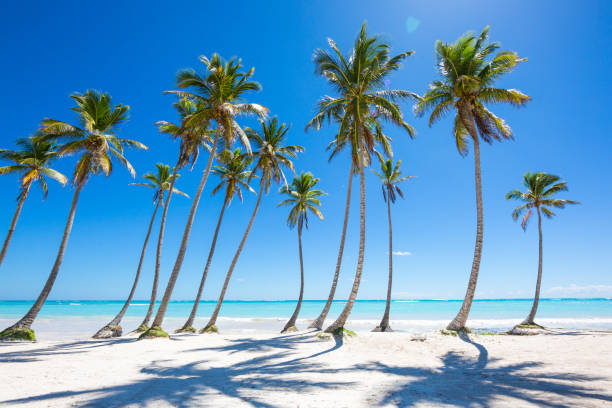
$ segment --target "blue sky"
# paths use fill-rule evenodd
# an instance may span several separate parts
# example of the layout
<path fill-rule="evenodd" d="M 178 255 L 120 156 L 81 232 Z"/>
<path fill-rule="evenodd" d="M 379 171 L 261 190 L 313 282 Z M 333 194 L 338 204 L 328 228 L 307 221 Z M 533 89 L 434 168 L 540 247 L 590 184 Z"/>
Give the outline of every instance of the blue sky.
<path fill-rule="evenodd" d="M 333 2 L 316 0 L 307 2 L 145 2 L 84 3 L 12 2 L 3 4 L 1 84 L 0 103 L 5 120 L 0 145 L 9 148 L 16 138 L 30 135 L 44 116 L 73 122 L 69 93 L 94 88 L 111 93 L 114 102 L 131 105 L 131 117 L 119 135 L 140 140 L 151 148 L 148 152 L 131 151 L 127 155 L 140 175 L 153 169 L 156 162 L 174 163 L 178 145 L 156 132 L 155 120 L 176 120 L 171 97 L 161 93 L 173 88 L 176 70 L 187 67 L 202 68 L 197 57 L 218 52 L 224 57 L 241 56 L 246 67 L 256 66 L 255 78 L 264 88 L 248 100 L 266 105 L 282 121 L 293 124 L 289 141 L 307 147 L 296 163 L 297 170 L 311 170 L 329 194 L 323 200 L 324 221 L 313 220 L 304 237 L 307 299 L 326 298 L 337 254 L 348 171 L 348 158 L 343 154 L 328 164 L 325 148 L 334 130 L 303 132 L 319 96 L 332 92 L 323 79 L 313 74 L 312 51 L 331 37 L 346 51 L 365 20 L 371 33 L 380 33 L 391 42 L 394 52 L 417 51 L 392 78 L 389 86 L 422 93 L 434 78 L 434 40 L 453 41 L 464 32 L 490 26 L 492 39 L 530 59 L 501 81 L 500 86 L 519 89 L 534 98 L 527 108 L 491 107 L 513 127 L 516 140 L 482 147 L 485 228 L 484 250 L 477 297 L 531 297 L 537 269 L 537 230 L 533 223 L 526 233 L 509 217 L 514 204 L 503 199 L 506 192 L 520 186 L 524 171 L 545 171 L 561 175 L 571 186 L 565 197 L 581 201 L 583 205 L 563 210 L 554 221 L 544 220 L 544 297 L 612 296 L 612 218 L 609 213 L 612 146 L 609 95 L 612 90 L 608 57 L 612 44 L 612 5 L 605 1 L 519 1 L 502 3 L 487 1 L 359 1 Z M 404 185 L 405 198 L 393 206 L 395 249 L 405 254 L 395 256 L 394 298 L 462 298 L 472 258 L 475 227 L 473 157 L 460 158 L 452 141 L 450 119 L 428 128 L 426 118 L 414 118 L 409 104 L 402 106 L 406 116 L 419 132 L 414 141 L 390 126 L 387 131 L 394 139 L 395 159 L 402 159 L 405 174 L 419 176 Z M 122 299 L 130 287 L 151 210 L 151 191 L 131 186 L 128 172 L 117 166 L 112 177 L 94 177 L 83 191 L 62 269 L 50 298 L 57 299 Z M 275 207 L 281 198 L 275 189 L 265 198 L 227 294 L 229 299 L 284 299 L 297 297 L 298 262 L 296 233 L 284 225 L 288 209 Z M 45 203 L 35 189 L 28 198 L 0 275 L 0 299 L 31 299 L 36 297 L 51 269 L 73 192 L 54 184 Z M 385 208 L 376 176 L 368 173 L 366 258 L 360 299 L 384 298 L 386 285 L 387 229 Z M 209 197 L 215 178 L 210 180 L 197 214 L 186 258 L 175 292 L 175 299 L 194 298 L 222 199 Z M 203 298 L 216 299 L 224 276 L 254 204 L 254 196 L 230 205 Z M 162 269 L 162 288 L 171 270 L 191 200 L 176 196 L 169 212 Z M 338 297 L 347 297 L 355 269 L 358 239 L 358 206 L 353 206 Z M 14 177 L 0 177 L 0 230 L 4 235 L 14 210 L 17 185 Z M 178 187 L 190 194 L 194 193 L 206 159 L 204 154 L 193 172 L 184 171 Z M 135 297 L 148 298 L 154 264 L 154 250 L 149 251 L 144 267 L 144 277 Z M 55 163 L 58 169 L 70 175 L 75 160 L 73 156 Z"/>

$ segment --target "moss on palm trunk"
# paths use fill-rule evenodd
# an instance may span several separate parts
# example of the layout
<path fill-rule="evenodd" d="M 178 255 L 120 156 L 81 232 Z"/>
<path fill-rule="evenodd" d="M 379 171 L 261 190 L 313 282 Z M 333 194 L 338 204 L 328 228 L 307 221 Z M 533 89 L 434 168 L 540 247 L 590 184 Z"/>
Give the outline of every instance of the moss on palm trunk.
<path fill-rule="evenodd" d="M 449 335 L 456 336 L 470 334 L 473 332 L 468 328 L 467 327 L 459 330 L 440 330 L 440 333 L 443 335 Z"/>
<path fill-rule="evenodd" d="M 215 326 L 217 325 L 211 325 L 213 326 L 208 326 L 201 329 L 200 332 L 201 333 L 213 333 L 217 334 L 219 332 L 217 327 Z"/>
<path fill-rule="evenodd" d="M 153 326 L 147 330 L 140 335 L 139 338 L 140 339 L 164 338 L 169 338 L 169 335 L 159 326 Z"/>
<path fill-rule="evenodd" d="M 138 328 L 133 331 L 137 333 L 142 333 L 147 331 L 149 328 L 150 327 L 144 324 L 141 324 Z"/>
<path fill-rule="evenodd" d="M 296 332 L 298 331 L 295 325 L 294 325 L 282 330 L 281 333 L 285 333 Z"/>
<path fill-rule="evenodd" d="M 175 333 L 196 333 L 196 329 L 192 326 L 187 326 L 176 330 Z"/>
<path fill-rule="evenodd" d="M 35 342 L 36 340 L 34 331 L 30 329 L 20 328 L 14 329 L 7 329 L 1 332 L 0 333 L 0 341 L 28 341 Z"/>

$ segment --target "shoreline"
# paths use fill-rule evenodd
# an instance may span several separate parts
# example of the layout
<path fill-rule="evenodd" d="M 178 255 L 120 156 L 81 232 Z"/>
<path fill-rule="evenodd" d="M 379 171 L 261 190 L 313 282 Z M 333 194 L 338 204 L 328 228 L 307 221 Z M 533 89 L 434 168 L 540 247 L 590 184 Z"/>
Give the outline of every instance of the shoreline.
<path fill-rule="evenodd" d="M 38 341 L 72 341 L 88 339 L 112 318 L 112 314 L 99 316 L 60 316 L 42 317 L 37 320 L 33 326 Z M 279 333 L 289 317 L 234 317 L 220 316 L 217 325 L 223 334 L 234 335 L 271 335 Z M 538 323 L 548 328 L 558 330 L 579 331 L 583 330 L 600 331 L 612 331 L 612 318 L 549 318 L 544 317 L 536 319 Z M 444 319 L 391 319 L 391 326 L 395 332 L 409 334 L 426 334 L 444 329 L 450 320 Z M 468 327 L 477 332 L 493 332 L 502 333 L 508 331 L 521 322 L 521 319 L 468 319 Z M 346 327 L 358 333 L 368 333 L 379 323 L 379 319 L 353 319 L 348 320 Z M 122 320 L 121 325 L 126 334 L 137 328 L 142 320 L 142 316 L 127 316 Z M 163 327 L 170 334 L 183 325 L 185 318 L 169 317 L 165 319 Z M 299 318 L 296 325 L 297 329 L 306 329 L 313 319 Z M 197 317 L 194 326 L 198 329 L 204 326 L 207 321 L 207 316 Z M 1 317 L 0 322 L 0 327 L 9 326 L 15 319 Z M 331 324 L 334 320 L 330 318 L 326 320 L 325 325 Z"/>

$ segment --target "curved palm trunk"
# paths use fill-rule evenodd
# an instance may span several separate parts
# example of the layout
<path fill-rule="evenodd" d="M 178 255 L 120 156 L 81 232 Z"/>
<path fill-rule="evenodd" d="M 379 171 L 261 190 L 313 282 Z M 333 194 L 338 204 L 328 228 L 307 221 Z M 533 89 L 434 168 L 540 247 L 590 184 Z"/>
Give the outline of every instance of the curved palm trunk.
<path fill-rule="evenodd" d="M 326 303 L 320 315 L 310 324 L 309 328 L 321 329 L 328 314 L 334 297 L 338 281 L 342 260 L 348 222 L 351 197 L 351 191 L 354 168 L 354 164 L 351 157 L 351 163 L 348 183 L 346 204 L 341 238 L 337 261 L 336 267 L 329 295 Z"/>
<path fill-rule="evenodd" d="M 222 206 L 218 220 L 209 252 L 207 260 L 195 301 L 190 314 L 185 324 L 176 332 L 194 332 L 193 324 L 196 316 L 199 304 L 207 276 L 213 257 L 220 228 L 226 207 L 227 209 L 228 199 L 227 194 Z"/>
<path fill-rule="evenodd" d="M 6 330 L 7 331 L 23 329 L 29 330 L 45 302 L 53 286 L 59 271 L 65 252 L 67 244 L 71 231 L 75 215 L 78 200 L 83 184 L 79 183 L 76 187 L 73 197 L 70 210 L 56 259 L 50 274 L 39 296 L 33 305 L 22 319 Z"/>
<path fill-rule="evenodd" d="M 133 284 L 128 297 L 119 313 L 106 325 L 92 337 L 97 339 L 102 338 L 118 337 L 122 335 L 122 328 L 120 327 L 120 323 L 126 312 L 133 298 L 139 279 L 148 243 L 157 211 L 160 205 L 160 199 L 158 199 L 153 212 L 147 231 L 140 257 L 139 262 Z"/>
<path fill-rule="evenodd" d="M 392 255 L 393 251 L 392 246 L 392 225 L 390 199 L 389 200 L 390 195 L 387 193 L 387 203 L 389 231 L 389 267 L 388 286 L 386 304 L 385 311 L 382 319 L 380 325 L 373 331 L 388 332 L 393 331 L 389 325 L 389 319 L 391 299 L 392 283 L 392 273 L 393 269 L 392 262 Z"/>
<path fill-rule="evenodd" d="M 260 183 L 260 187 L 255 207 L 252 214 L 244 234 L 237 250 L 232 260 L 230 267 L 228 271 L 216 306 L 211 317 L 205 327 L 201 330 L 202 332 L 211 331 L 217 331 L 214 327 L 228 287 L 231 276 L 235 267 L 250 231 L 259 208 L 264 188 L 264 183 L 265 175 L 262 175 Z"/>
<path fill-rule="evenodd" d="M 298 226 L 298 239 L 299 249 L 300 271 L 300 291 L 298 300 L 295 311 L 289 320 L 286 324 L 281 332 L 284 333 L 288 331 L 292 328 L 295 330 L 295 326 L 301 307 L 303 298 L 304 284 L 304 272 L 303 263 L 302 246 L 302 242 L 301 238 L 302 230 L 301 226 Z"/>
<path fill-rule="evenodd" d="M 136 331 L 145 331 L 148 327 L 155 305 L 158 286 L 161 263 L 161 259 L 167 214 L 175 183 L 179 166 L 178 167 L 178 162 L 174 169 L 170 186 L 168 192 L 168 196 L 165 201 L 161 219 L 156 252 L 156 259 L 153 283 L 150 300 L 147 312 L 142 322 Z M 162 190 L 158 199 L 159 200 L 163 201 L 163 190 Z"/>
<path fill-rule="evenodd" d="M 531 310 L 528 316 L 521 324 L 526 325 L 526 324 L 533 325 L 539 302 L 541 283 L 542 275 L 543 253 L 543 242 L 542 235 L 541 216 L 540 209 L 541 208 L 537 207 L 538 217 L 539 241 L 539 258 L 538 273 L 533 305 Z"/>
<path fill-rule="evenodd" d="M 356 298 L 360 283 L 363 267 L 365 243 L 365 183 L 364 166 L 362 158 L 360 156 L 359 166 L 360 188 L 360 233 L 359 250 L 357 266 L 355 277 L 351 292 L 348 300 L 343 310 L 337 320 L 330 325 L 324 332 L 333 333 L 343 329 L 346 322 L 349 316 Z"/>
<path fill-rule="evenodd" d="M 0 252 L 0 266 L 1 266 L 11 240 L 13 234 L 24 203 L 26 199 L 31 185 L 31 181 L 26 184 L 23 190 L 13 217 L 6 237 L 4 243 Z"/>
<path fill-rule="evenodd" d="M 447 330 L 464 330 L 474 297 L 477 283 L 481 258 L 483 241 L 483 218 L 482 187 L 480 159 L 479 141 L 471 114 L 468 113 L 468 118 L 462 117 L 462 121 L 468 131 L 472 137 L 474 148 L 475 176 L 477 215 L 477 229 L 474 253 L 473 262 L 465 297 L 461 307 L 457 315 L 447 326 Z"/>
<path fill-rule="evenodd" d="M 208 177 L 215 157 L 217 144 L 219 137 L 219 131 L 217 131 L 210 153 L 208 160 L 207 165 L 199 185 L 191 207 L 188 219 L 185 228 L 176 261 L 157 313 L 153 322 L 152 327 L 161 327 L 171 296 L 179 274 L 185 255 L 193 223 L 200 199 Z"/>

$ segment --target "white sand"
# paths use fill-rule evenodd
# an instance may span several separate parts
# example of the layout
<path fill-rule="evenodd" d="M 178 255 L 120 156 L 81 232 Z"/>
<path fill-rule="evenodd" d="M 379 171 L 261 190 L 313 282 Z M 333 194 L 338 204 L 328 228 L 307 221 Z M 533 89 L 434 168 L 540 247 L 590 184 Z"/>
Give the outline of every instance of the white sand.
<path fill-rule="evenodd" d="M 129 337 L 107 341 L 83 341 L 41 342 L 33 344 L 0 344 L 0 406 L 17 407 L 54 407 L 77 406 L 116 407 L 187 407 L 191 406 L 230 407 L 265 407 L 460 406 L 465 407 L 516 406 L 612 406 L 612 334 L 579 332 L 536 336 L 472 335 L 463 339 L 431 332 L 423 342 L 406 333 L 359 333 L 357 337 L 340 343 L 315 340 L 312 332 L 301 332 L 283 336 L 266 334 L 250 335 L 182 335 L 169 340 L 138 341 Z"/>

